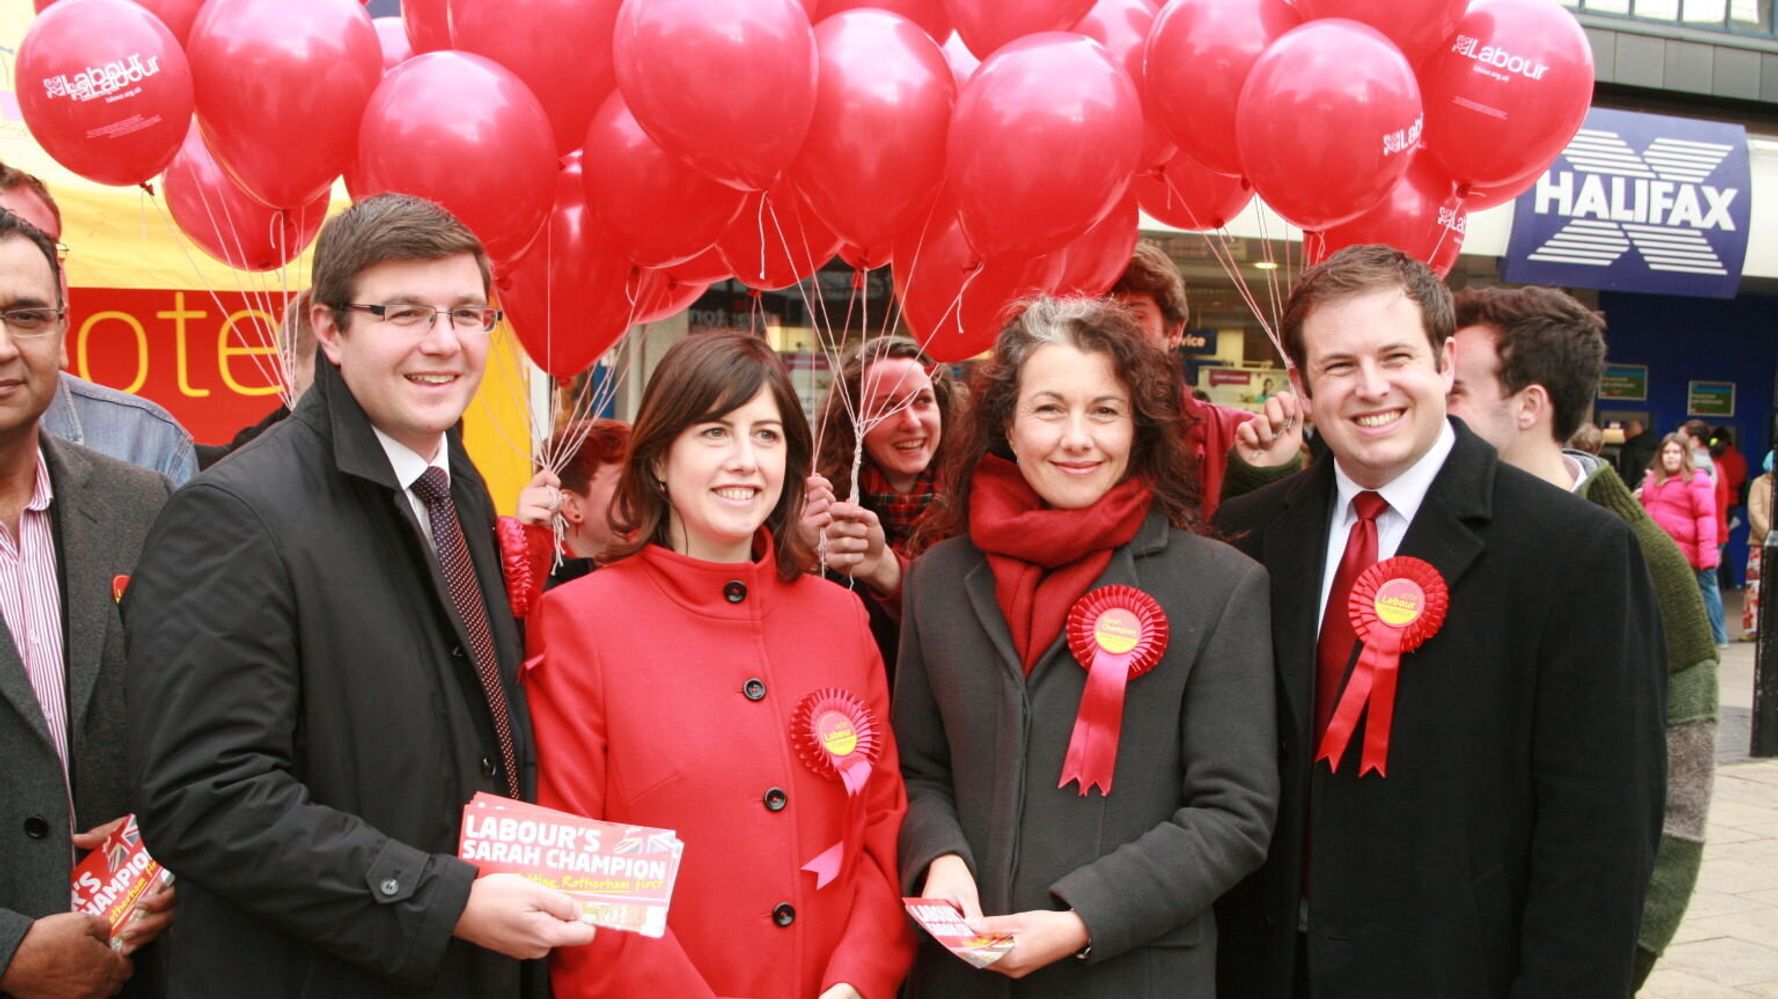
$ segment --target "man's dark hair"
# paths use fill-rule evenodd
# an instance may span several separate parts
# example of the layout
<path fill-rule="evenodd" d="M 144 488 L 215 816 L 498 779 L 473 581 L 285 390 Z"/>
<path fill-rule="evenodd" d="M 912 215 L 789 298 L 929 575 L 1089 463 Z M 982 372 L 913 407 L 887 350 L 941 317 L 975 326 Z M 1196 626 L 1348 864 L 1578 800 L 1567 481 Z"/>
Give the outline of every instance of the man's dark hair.
<path fill-rule="evenodd" d="M 334 323 L 343 331 L 347 329 L 351 313 L 341 307 L 355 299 L 359 274 L 376 265 L 393 261 L 433 261 L 466 254 L 473 257 L 481 273 L 484 295 L 491 289 L 491 274 L 488 258 L 481 242 L 462 222 L 438 204 L 412 195 L 380 194 L 358 202 L 325 223 L 318 237 L 314 254 L 312 292 L 314 302 L 332 309 Z"/>
<path fill-rule="evenodd" d="M 1566 442 L 1586 420 L 1601 383 L 1607 350 L 1604 317 L 1564 292 L 1546 287 L 1502 288 L 1466 289 L 1455 297 L 1456 326 L 1460 329 L 1472 326 L 1485 326 L 1494 333 L 1499 362 L 1497 375 L 1502 395 L 1512 395 L 1531 385 L 1541 385 L 1549 395 L 1553 406 L 1552 436 L 1559 443 Z"/>
<path fill-rule="evenodd" d="M 1431 347 L 1435 364 L 1442 364 L 1441 350 L 1455 329 L 1451 293 L 1439 277 L 1425 264 L 1398 250 L 1377 243 L 1344 248 L 1302 274 L 1286 302 L 1280 332 L 1283 347 L 1292 365 L 1300 372 L 1305 390 L 1311 389 L 1302 330 L 1308 318 L 1321 307 L 1378 291 L 1398 289 L 1418 306 L 1424 331 Z"/>
<path fill-rule="evenodd" d="M 51 272 L 54 300 L 49 304 L 58 308 L 62 307 L 61 296 L 61 269 L 54 242 L 42 231 L 24 219 L 5 209 L 0 209 L 0 240 L 12 238 L 23 238 L 35 245 L 44 256 Z"/>
<path fill-rule="evenodd" d="M 1154 301 L 1162 316 L 1166 333 L 1171 334 L 1187 322 L 1189 311 L 1183 278 L 1171 257 L 1159 245 L 1144 241 L 1137 244 L 1130 263 L 1109 292 L 1111 296 L 1148 296 Z"/>
<path fill-rule="evenodd" d="M 1696 438 L 1701 445 L 1707 446 L 1711 439 L 1713 431 L 1709 424 L 1699 419 L 1690 419 L 1681 425 L 1680 432 L 1690 438 Z"/>

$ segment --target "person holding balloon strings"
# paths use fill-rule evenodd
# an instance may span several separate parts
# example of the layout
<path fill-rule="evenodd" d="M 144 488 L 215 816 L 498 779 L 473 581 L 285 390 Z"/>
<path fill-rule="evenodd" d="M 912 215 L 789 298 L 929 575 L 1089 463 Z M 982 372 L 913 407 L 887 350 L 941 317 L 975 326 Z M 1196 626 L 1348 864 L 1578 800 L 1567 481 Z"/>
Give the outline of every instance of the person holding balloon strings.
<path fill-rule="evenodd" d="M 682 339 L 667 351 L 644 392 L 616 491 L 612 522 L 615 538 L 600 570 L 547 592 L 530 624 L 532 663 L 527 680 L 539 749 L 539 803 L 579 815 L 676 830 L 686 849 L 664 938 L 602 931 L 588 947 L 556 951 L 551 970 L 556 998 L 759 996 L 890 999 L 906 972 L 914 944 L 895 883 L 896 838 L 905 808 L 883 668 L 859 597 L 807 572 L 813 557 L 795 523 L 813 456 L 811 434 L 781 360 L 763 339 L 740 333 L 715 333 Z"/>
<path fill-rule="evenodd" d="M 945 427 L 955 418 L 957 392 L 947 368 L 931 359 L 914 341 L 901 337 L 872 338 L 848 351 L 822 405 L 816 474 L 811 477 L 801 525 L 812 545 L 821 544 L 827 571 L 862 582 L 873 633 L 892 681 L 900 628 L 900 596 L 915 532 L 939 495 L 938 474 L 944 455 Z M 846 501 L 836 498 L 835 483 L 848 490 Z"/>
<path fill-rule="evenodd" d="M 911 997 L 1121 997 L 1211 993 L 1217 942 L 1210 904 L 1265 858 L 1277 793 L 1266 573 L 1254 561 L 1199 533 L 1196 471 L 1183 441 L 1175 372 L 1124 308 L 1098 299 L 1041 299 L 1008 325 L 972 384 L 973 414 L 955 429 L 932 536 L 943 538 L 913 562 L 906 581 L 894 720 L 910 802 L 901 835 L 901 878 L 907 893 L 952 902 L 981 934 L 1012 933 L 1015 947 L 987 969 L 979 971 L 925 939 L 906 990 Z"/>

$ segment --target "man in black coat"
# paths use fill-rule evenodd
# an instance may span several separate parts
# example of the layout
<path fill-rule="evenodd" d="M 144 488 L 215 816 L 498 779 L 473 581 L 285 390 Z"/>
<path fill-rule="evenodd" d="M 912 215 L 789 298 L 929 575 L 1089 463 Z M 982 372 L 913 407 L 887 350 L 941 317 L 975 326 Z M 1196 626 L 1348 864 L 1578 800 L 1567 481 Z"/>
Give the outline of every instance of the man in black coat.
<path fill-rule="evenodd" d="M 474 866 L 455 858 L 462 805 L 478 791 L 529 797 L 534 785 L 528 717 L 516 674 L 521 652 L 494 552 L 492 503 L 454 428 L 479 384 L 497 311 L 487 307 L 489 264 L 478 240 L 442 208 L 418 199 L 389 195 L 364 200 L 327 223 L 317 244 L 311 318 L 323 351 L 314 385 L 290 416 L 174 496 L 151 533 L 129 594 L 131 745 L 141 827 L 150 850 L 180 877 L 177 930 L 168 937 L 174 994 L 183 998 L 424 996 L 502 999 L 523 995 L 538 968 L 515 961 L 592 939 L 572 898 L 507 874 L 476 880 Z"/>
<path fill-rule="evenodd" d="M 1267 864 L 1218 903 L 1220 993 L 1240 997 L 1627 996 L 1640 912 L 1661 828 L 1664 772 L 1662 632 L 1654 592 L 1632 533 L 1618 518 L 1500 461 L 1492 448 L 1446 415 L 1453 317 L 1450 293 L 1423 264 L 1374 245 L 1345 250 L 1303 276 L 1288 303 L 1282 331 L 1293 382 L 1335 458 L 1223 506 L 1216 523 L 1271 572 L 1283 798 Z M 1443 622 L 1417 648 L 1400 653 L 1392 697 L 1377 684 L 1392 608 L 1369 588 L 1403 576 L 1417 581 L 1426 597 L 1403 604 L 1429 627 L 1441 584 L 1449 594 Z M 1348 545 L 1375 561 L 1401 557 L 1367 578 Z"/>

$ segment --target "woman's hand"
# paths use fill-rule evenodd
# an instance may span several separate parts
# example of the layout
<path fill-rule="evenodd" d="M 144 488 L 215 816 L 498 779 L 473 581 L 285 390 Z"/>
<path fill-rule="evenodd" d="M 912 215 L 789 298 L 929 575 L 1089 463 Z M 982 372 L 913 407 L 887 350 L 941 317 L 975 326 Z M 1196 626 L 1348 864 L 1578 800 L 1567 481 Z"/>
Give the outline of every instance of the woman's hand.
<path fill-rule="evenodd" d="M 982 934 L 1013 934 L 1015 947 L 986 969 L 1017 979 L 1078 953 L 1090 943 L 1090 935 L 1082 919 L 1073 911 L 1033 910 L 1008 915 L 969 920 L 970 928 Z"/>
<path fill-rule="evenodd" d="M 821 993 L 818 999 L 864 999 L 861 993 L 848 983 L 838 983 Z"/>
<path fill-rule="evenodd" d="M 1303 443 L 1303 432 L 1300 402 L 1294 394 L 1280 393 L 1267 400 L 1260 415 L 1255 419 L 1243 422 L 1236 430 L 1237 445 L 1241 457 L 1254 467 L 1277 467 L 1297 456 Z"/>
<path fill-rule="evenodd" d="M 823 533 L 832 520 L 830 509 L 835 501 L 835 495 L 831 483 L 823 476 L 813 473 L 805 482 L 805 501 L 802 515 L 796 527 L 809 549 L 814 550 L 818 548 Z"/>
<path fill-rule="evenodd" d="M 552 472 L 546 469 L 539 471 L 520 493 L 515 514 L 521 522 L 545 528 L 551 527 L 552 519 L 561 503 L 560 479 Z"/>
<path fill-rule="evenodd" d="M 836 502 L 830 506 L 831 520 L 825 531 L 828 567 L 864 582 L 879 594 L 891 596 L 899 591 L 901 580 L 900 562 L 893 550 L 888 547 L 885 534 L 877 514 L 857 504 Z"/>
<path fill-rule="evenodd" d="M 956 905 L 966 919 L 982 918 L 977 885 L 966 864 L 958 854 L 944 854 L 933 860 L 929 866 L 920 897 L 947 901 Z"/>

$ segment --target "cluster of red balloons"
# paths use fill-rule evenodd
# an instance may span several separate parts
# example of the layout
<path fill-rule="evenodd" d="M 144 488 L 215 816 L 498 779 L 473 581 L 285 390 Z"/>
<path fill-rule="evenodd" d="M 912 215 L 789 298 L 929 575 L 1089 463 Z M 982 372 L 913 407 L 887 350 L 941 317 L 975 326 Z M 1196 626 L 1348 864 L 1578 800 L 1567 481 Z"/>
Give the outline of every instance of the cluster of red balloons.
<path fill-rule="evenodd" d="M 41 13 L 18 56 L 20 103 L 37 140 L 69 169 L 108 184 L 139 184 L 164 171 L 174 220 L 210 253 L 239 268 L 281 267 L 314 235 L 315 208 L 342 174 L 354 198 L 391 190 L 437 199 L 479 233 L 495 261 L 502 302 L 534 360 L 554 375 L 573 374 L 597 358 L 630 325 L 683 307 L 712 282 L 732 276 L 757 289 L 784 288 L 806 278 L 837 253 L 859 269 L 893 264 L 905 322 L 944 360 L 984 350 L 1009 304 L 1036 292 L 1104 293 L 1128 262 L 1141 211 L 1184 229 L 1221 228 L 1257 193 L 1322 247 L 1383 237 L 1423 256 L 1455 259 L 1465 207 L 1513 196 L 1556 156 L 1584 115 L 1593 77 L 1585 37 L 1556 0 L 1170 0 L 736 0 L 403 0 L 403 18 L 371 20 L 357 0 L 38 0 Z"/>

